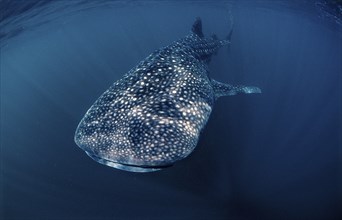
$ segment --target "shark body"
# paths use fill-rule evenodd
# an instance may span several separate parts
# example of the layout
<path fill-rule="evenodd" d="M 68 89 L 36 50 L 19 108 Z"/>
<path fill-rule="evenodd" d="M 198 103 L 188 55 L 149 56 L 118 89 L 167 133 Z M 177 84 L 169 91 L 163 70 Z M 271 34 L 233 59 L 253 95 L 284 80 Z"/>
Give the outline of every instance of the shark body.
<path fill-rule="evenodd" d="M 231 32 L 225 40 L 220 40 L 215 36 L 205 38 L 202 32 L 202 24 L 199 18 L 193 24 L 191 33 L 185 37 L 163 48 L 157 50 L 147 57 L 104 92 L 89 109 L 79 124 L 75 134 L 75 142 L 81 148 L 94 160 L 105 165 L 127 171 L 138 172 L 149 172 L 159 170 L 172 165 L 176 162 L 188 156 L 196 147 L 200 133 L 206 124 L 211 113 L 215 100 L 221 96 L 234 95 L 240 93 L 260 93 L 260 88 L 249 86 L 235 86 L 219 82 L 209 78 L 208 64 L 212 55 L 216 53 L 219 48 L 230 43 Z"/>

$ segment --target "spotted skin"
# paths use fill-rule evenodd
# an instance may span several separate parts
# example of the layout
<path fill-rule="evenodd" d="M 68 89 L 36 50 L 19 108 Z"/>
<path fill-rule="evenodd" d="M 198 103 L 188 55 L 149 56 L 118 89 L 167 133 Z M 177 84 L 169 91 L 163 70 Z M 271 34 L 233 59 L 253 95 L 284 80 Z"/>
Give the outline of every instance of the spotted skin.
<path fill-rule="evenodd" d="M 190 35 L 154 52 L 132 69 L 100 96 L 87 112 L 79 124 L 75 134 L 75 142 L 81 148 L 92 158 L 98 162 L 119 169 L 135 172 L 146 172 L 155 171 L 167 167 L 188 156 L 196 147 L 200 133 L 209 118 L 215 100 L 220 96 L 241 92 L 247 93 L 243 91 L 234 90 L 235 87 L 212 80 L 208 76 L 208 63 L 212 54 L 216 52 L 221 46 L 230 43 L 229 40 L 219 40 L 215 37 L 205 38 L 201 31 L 201 20 L 197 19 Z M 243 88 L 252 88 L 252 93 L 259 92 L 257 87 L 249 87 L 239 86 Z"/>

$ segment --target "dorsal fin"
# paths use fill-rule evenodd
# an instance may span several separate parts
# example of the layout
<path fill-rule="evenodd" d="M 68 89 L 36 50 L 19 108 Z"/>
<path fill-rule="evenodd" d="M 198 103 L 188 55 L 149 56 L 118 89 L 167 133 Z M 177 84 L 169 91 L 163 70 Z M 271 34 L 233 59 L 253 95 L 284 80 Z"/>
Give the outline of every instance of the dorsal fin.
<path fill-rule="evenodd" d="M 216 34 L 212 34 L 212 39 L 217 40 L 218 40 L 218 38 Z"/>
<path fill-rule="evenodd" d="M 192 27 L 192 32 L 199 36 L 201 38 L 205 37 L 204 36 L 202 30 L 202 25 L 201 18 L 199 17 L 197 17 L 195 22 L 194 23 Z"/>

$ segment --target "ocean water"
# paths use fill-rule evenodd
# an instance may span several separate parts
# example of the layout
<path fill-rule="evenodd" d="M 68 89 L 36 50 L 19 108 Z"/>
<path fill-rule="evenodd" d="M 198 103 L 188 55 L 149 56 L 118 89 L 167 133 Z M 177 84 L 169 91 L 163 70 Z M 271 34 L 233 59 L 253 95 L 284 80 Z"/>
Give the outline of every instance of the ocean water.
<path fill-rule="evenodd" d="M 342 218 L 342 36 L 341 1 L 125 1 L 19 1 L 1 0 L 0 5 L 1 87 L 0 220 L 99 219 L 127 220 L 134 219 L 163 219 L 264 220 L 293 219 L 329 220 Z M 240 95 L 222 98 L 217 101 L 207 125 L 201 134 L 198 146 L 189 157 L 164 170 L 151 173 L 131 173 L 104 166 L 91 160 L 74 142 L 75 129 L 88 108 L 109 86 L 153 51 L 188 34 L 197 16 L 202 17 L 204 34 L 208 36 L 215 32 L 222 39 L 234 25 L 231 47 L 220 50 L 210 63 L 211 77 L 223 82 L 259 86 L 264 93 L 258 95 Z"/>

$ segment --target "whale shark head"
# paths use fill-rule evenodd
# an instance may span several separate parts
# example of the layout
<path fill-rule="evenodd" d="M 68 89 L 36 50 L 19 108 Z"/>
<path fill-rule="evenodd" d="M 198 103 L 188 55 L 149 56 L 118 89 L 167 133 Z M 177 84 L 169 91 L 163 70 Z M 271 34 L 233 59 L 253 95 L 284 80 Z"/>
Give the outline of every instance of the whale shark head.
<path fill-rule="evenodd" d="M 218 40 L 215 36 L 207 38 L 203 36 L 201 19 L 196 19 L 190 34 L 166 47 L 159 49 L 143 60 L 100 96 L 87 112 L 77 127 L 75 135 L 75 142 L 81 148 L 94 160 L 108 166 L 128 171 L 139 172 L 149 172 L 159 170 L 172 165 L 177 161 L 186 157 L 193 151 L 197 144 L 201 130 L 203 129 L 211 113 L 214 102 L 219 96 L 232 95 L 239 93 L 252 93 L 257 92 L 256 87 L 233 86 L 215 81 L 208 77 L 208 63 L 212 55 L 221 47 L 229 43 L 230 39 Z"/>

